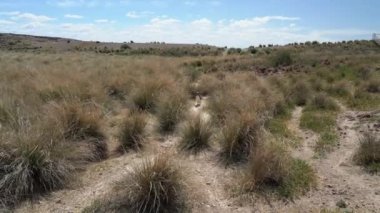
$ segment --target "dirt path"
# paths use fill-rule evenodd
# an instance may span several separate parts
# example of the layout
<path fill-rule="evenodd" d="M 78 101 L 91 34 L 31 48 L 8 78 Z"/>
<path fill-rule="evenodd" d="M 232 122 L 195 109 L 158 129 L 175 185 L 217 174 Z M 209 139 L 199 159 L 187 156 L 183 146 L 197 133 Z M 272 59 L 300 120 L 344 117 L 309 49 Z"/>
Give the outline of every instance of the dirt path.
<path fill-rule="evenodd" d="M 283 210 L 301 212 L 314 212 L 320 209 L 325 208 L 332 209 L 337 208 L 336 203 L 341 200 L 347 204 L 347 208 L 360 212 L 380 212 L 380 176 L 372 175 L 368 174 L 361 168 L 353 163 L 352 157 L 359 144 L 358 140 L 361 132 L 367 125 L 360 122 L 359 118 L 361 113 L 352 111 L 346 111 L 339 116 L 337 122 L 340 135 L 338 147 L 324 158 L 320 159 L 310 158 L 310 149 L 304 146 L 308 144 L 308 133 L 302 130 L 298 127 L 295 132 L 302 138 L 306 138 L 306 142 L 302 149 L 295 151 L 295 155 L 308 161 L 315 169 L 319 177 L 319 184 L 318 188 L 307 195 L 295 201 L 293 205 L 286 207 L 280 207 L 279 210 Z M 297 127 L 302 109 L 296 108 L 293 113 L 293 117 L 290 123 L 293 127 Z"/>
<path fill-rule="evenodd" d="M 132 162 L 137 160 L 138 154 L 133 154 L 131 155 L 127 155 L 117 158 L 111 159 L 98 163 L 89 166 L 85 172 L 78 174 L 80 178 L 79 182 L 68 188 L 48 194 L 45 198 L 41 198 L 38 202 L 33 204 L 29 203 L 25 203 L 14 212 L 79 212 L 98 198 L 101 198 L 111 190 L 114 183 L 122 179 L 130 170 Z"/>
<path fill-rule="evenodd" d="M 217 155 L 219 147 L 213 145 L 210 149 L 198 154 L 194 156 L 188 156 L 186 164 L 188 168 L 194 171 L 192 178 L 197 183 L 199 190 L 203 196 L 201 203 L 197 204 L 193 207 L 192 211 L 201 213 L 206 212 L 224 213 L 233 212 L 251 212 L 251 208 L 236 205 L 231 199 L 231 197 L 226 188 L 228 184 L 232 181 L 233 175 L 235 171 L 233 168 L 226 168 L 220 163 L 219 163 Z M 207 97 L 198 97 L 196 100 L 194 105 L 190 108 L 190 115 L 195 116 L 200 116 L 205 121 L 210 121 L 210 114 L 206 111 L 207 101 Z"/>
<path fill-rule="evenodd" d="M 304 160 L 310 160 L 314 156 L 314 152 L 313 148 L 319 136 L 313 132 L 309 130 L 304 130 L 300 128 L 300 121 L 302 114 L 303 108 L 297 106 L 293 112 L 292 113 L 292 117 L 288 123 L 287 125 L 290 131 L 291 131 L 300 138 L 301 142 L 301 144 L 296 149 L 293 153 L 293 156 Z"/>

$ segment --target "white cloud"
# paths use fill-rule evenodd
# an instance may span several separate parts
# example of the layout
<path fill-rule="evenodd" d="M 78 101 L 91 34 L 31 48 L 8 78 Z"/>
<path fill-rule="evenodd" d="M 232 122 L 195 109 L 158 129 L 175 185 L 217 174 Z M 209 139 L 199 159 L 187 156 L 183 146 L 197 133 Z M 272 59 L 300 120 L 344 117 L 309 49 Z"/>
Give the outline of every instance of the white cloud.
<path fill-rule="evenodd" d="M 11 21 L 5 20 L 0 20 L 0 25 L 11 25 L 16 23 Z"/>
<path fill-rule="evenodd" d="M 127 17 L 135 19 L 140 18 L 146 17 L 154 14 L 153 12 L 147 11 L 138 12 L 134 11 L 129 11 L 126 15 Z"/>
<path fill-rule="evenodd" d="M 40 22 L 38 23 L 44 22 L 48 22 L 54 20 L 54 18 L 48 17 L 48 16 L 32 14 L 33 13 L 18 13 L 14 15 L 11 15 L 11 19 L 14 20 L 22 20 L 30 22 Z"/>
<path fill-rule="evenodd" d="M 65 18 L 76 19 L 82 19 L 83 17 L 84 16 L 73 14 L 65 14 L 64 16 Z"/>
<path fill-rule="evenodd" d="M 94 23 L 114 23 L 116 22 L 111 20 L 105 19 L 98 19 L 94 21 L 96 22 Z"/>
<path fill-rule="evenodd" d="M 87 33 L 95 31 L 96 27 L 94 24 L 79 24 L 69 23 L 66 23 L 59 25 L 68 32 L 78 32 Z"/>
<path fill-rule="evenodd" d="M 0 12 L 0 15 L 11 16 L 17 15 L 21 13 L 18 11 L 11 11 L 9 12 Z"/>
<path fill-rule="evenodd" d="M 46 2 L 48 3 L 48 4 L 59 7 L 78 7 L 82 6 L 89 7 L 94 7 L 100 4 L 101 3 L 97 0 L 50 0 Z"/>

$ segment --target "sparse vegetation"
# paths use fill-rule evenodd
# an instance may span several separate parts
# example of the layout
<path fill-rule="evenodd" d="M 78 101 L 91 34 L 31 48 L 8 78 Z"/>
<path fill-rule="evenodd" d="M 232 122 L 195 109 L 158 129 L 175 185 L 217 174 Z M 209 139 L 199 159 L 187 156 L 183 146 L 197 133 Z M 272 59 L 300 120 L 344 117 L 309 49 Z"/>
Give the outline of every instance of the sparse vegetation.
<path fill-rule="evenodd" d="M 29 202 L 19 203 L 46 195 L 47 199 L 34 205 L 38 212 L 51 211 L 50 204 L 58 211 L 80 211 L 86 205 L 94 203 L 83 212 L 204 212 L 207 207 L 215 207 L 215 211 L 239 211 L 237 204 L 226 197 L 219 197 L 230 184 L 238 184 L 239 194 L 252 195 L 256 201 L 242 206 L 242 210 L 251 210 L 252 203 L 265 210 L 271 208 L 258 197 L 262 196 L 266 199 L 297 199 L 316 184 L 316 173 L 323 174 L 332 188 L 340 188 L 339 181 L 328 181 L 332 176 L 336 178 L 351 174 L 352 165 L 336 172 L 329 167 L 337 157 L 341 162 L 343 150 L 354 147 L 351 136 L 359 134 L 364 121 L 368 130 L 376 133 L 380 100 L 379 85 L 379 47 L 365 41 L 330 43 L 310 42 L 280 46 L 269 44 L 246 49 L 220 48 L 203 45 L 164 44 L 155 42 L 150 44 L 130 43 L 84 42 L 55 38 L 45 43 L 34 40 L 30 43 L 0 35 L 0 210 L 21 211 L 29 208 Z M 364 135 L 352 162 L 343 162 L 348 164 L 357 163 L 373 174 L 379 171 L 378 138 Z M 348 206 L 358 204 L 363 194 L 374 195 L 370 187 L 359 188 L 354 178 L 346 177 L 347 191 L 353 196 Z M 311 194 L 309 206 L 319 208 L 322 204 L 312 196 L 326 196 L 321 202 L 334 196 L 324 190 Z M 189 188 L 199 190 L 203 196 L 196 202 L 187 196 Z M 294 203 L 280 206 L 279 211 L 293 209 Z M 169 150 L 177 155 L 152 156 Z M 76 179 L 83 181 L 78 189 L 75 183 Z M 195 183 L 186 183 L 188 175 Z M 276 209 L 282 202 L 272 202 Z M 65 190 L 68 184 L 76 190 Z M 354 111 L 370 111 L 367 115 Z M 94 193 L 84 199 L 76 198 Z M 131 172 L 124 178 L 123 172 Z M 64 191 L 48 194 L 59 189 Z M 181 166 L 190 167 L 189 172 Z M 313 156 L 312 148 L 319 159 Z M 297 201 L 304 207 L 303 200 Z M 35 44 L 42 45 L 35 50 Z M 113 189 L 110 183 L 117 183 Z M 57 47 L 61 43 L 68 46 Z M 243 174 L 235 178 L 234 174 Z"/>

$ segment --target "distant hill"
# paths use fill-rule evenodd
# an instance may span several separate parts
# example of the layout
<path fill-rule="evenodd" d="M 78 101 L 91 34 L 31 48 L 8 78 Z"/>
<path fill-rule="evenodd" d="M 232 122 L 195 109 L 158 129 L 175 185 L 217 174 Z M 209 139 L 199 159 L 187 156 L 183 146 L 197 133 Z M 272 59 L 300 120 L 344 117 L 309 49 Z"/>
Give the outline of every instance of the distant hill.
<path fill-rule="evenodd" d="M 160 42 L 142 43 L 134 43 L 133 41 L 121 43 L 111 42 L 88 41 L 84 41 L 68 38 L 52 37 L 28 35 L 5 33 L 0 33 L 0 50 L 26 51 L 49 52 L 81 51 L 95 52 L 100 53 L 113 53 L 130 55 L 128 54 L 151 54 L 156 55 L 179 56 L 189 55 L 193 56 L 200 55 L 216 55 L 221 54 L 224 49 L 214 46 L 199 44 L 173 44 Z"/>

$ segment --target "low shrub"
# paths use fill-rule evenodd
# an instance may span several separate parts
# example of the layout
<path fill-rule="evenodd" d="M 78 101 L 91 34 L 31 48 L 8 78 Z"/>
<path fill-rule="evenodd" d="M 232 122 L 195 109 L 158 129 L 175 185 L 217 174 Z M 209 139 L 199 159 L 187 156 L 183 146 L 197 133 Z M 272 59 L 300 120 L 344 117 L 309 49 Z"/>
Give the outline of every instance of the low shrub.
<path fill-rule="evenodd" d="M 180 149 L 196 153 L 204 149 L 209 147 L 209 141 L 212 134 L 211 127 L 210 125 L 199 116 L 195 117 L 197 118 L 193 118 L 186 123 L 182 131 L 182 138 L 179 145 Z"/>
<path fill-rule="evenodd" d="M 137 150 L 141 148 L 143 146 L 143 142 L 144 130 L 147 123 L 146 116 L 144 113 L 135 111 L 129 114 L 125 119 L 119 132 L 118 137 L 121 144 L 120 146 L 120 150 L 125 151 L 133 150 Z"/>

